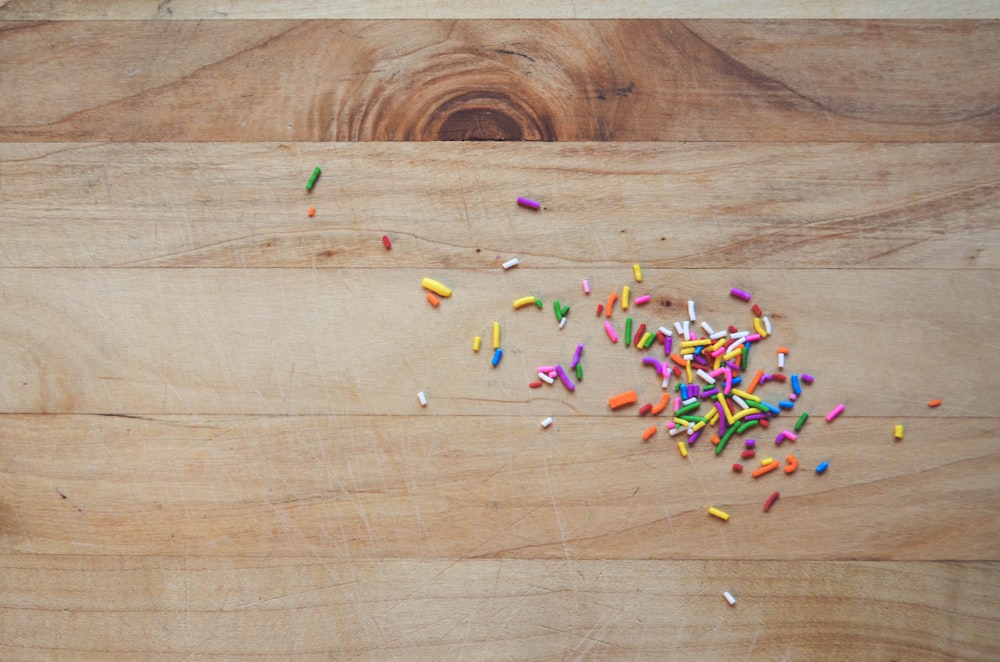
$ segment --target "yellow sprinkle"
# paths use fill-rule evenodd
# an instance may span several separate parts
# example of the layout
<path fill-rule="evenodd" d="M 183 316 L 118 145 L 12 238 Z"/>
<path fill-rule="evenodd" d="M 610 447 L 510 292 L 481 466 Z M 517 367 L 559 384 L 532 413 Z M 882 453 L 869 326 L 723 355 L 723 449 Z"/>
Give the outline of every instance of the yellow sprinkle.
<path fill-rule="evenodd" d="M 903 439 L 904 433 L 904 427 L 901 423 L 894 426 L 894 437 L 897 439 Z"/>
<path fill-rule="evenodd" d="M 708 352 L 712 353 L 716 351 L 721 347 L 727 342 L 727 338 L 723 337 L 718 340 L 715 344 L 708 348 Z M 719 359 L 719 357 L 716 357 L 717 362 Z"/>
<path fill-rule="evenodd" d="M 681 348 L 688 348 L 706 345 L 710 344 L 712 340 L 705 338 L 701 339 L 693 340 L 685 340 L 680 343 Z"/>
<path fill-rule="evenodd" d="M 629 306 L 630 294 L 630 287 L 626 285 L 627 286 L 623 286 L 621 298 L 620 302 L 622 310 L 627 310 Z"/>
<path fill-rule="evenodd" d="M 714 516 L 726 522 L 729 518 L 729 514 L 725 512 L 714 507 L 710 507 L 708 510 L 709 514 Z"/>
<path fill-rule="evenodd" d="M 757 396 L 739 389 L 733 388 L 732 393 L 739 396 L 745 400 L 751 400 L 757 402 L 761 401 L 760 397 Z"/>
<path fill-rule="evenodd" d="M 738 360 L 742 358 L 741 357 L 743 350 L 743 346 L 737 347 L 737 349 L 727 353 L 722 357 L 728 361 Z"/>
<path fill-rule="evenodd" d="M 642 282 L 643 279 L 641 269 L 639 264 L 633 264 L 633 271 L 636 282 Z"/>
<path fill-rule="evenodd" d="M 500 322 L 493 322 L 493 350 L 500 348 Z"/>
<path fill-rule="evenodd" d="M 732 422 L 742 419 L 744 417 L 757 412 L 757 410 L 749 407 L 746 409 L 742 409 L 732 414 Z"/>
<path fill-rule="evenodd" d="M 755 331 L 763 338 L 767 336 L 766 330 L 764 326 L 759 317 L 755 317 L 753 323 Z"/>
<path fill-rule="evenodd" d="M 718 401 L 720 404 L 728 424 L 732 425 L 734 421 L 733 415 L 730 409 L 729 404 L 727 400 L 724 396 L 720 394 Z"/>
<path fill-rule="evenodd" d="M 693 383 L 693 375 L 691 365 L 691 360 L 686 361 L 686 368 L 687 380 L 689 384 Z"/>
<path fill-rule="evenodd" d="M 688 454 L 686 442 L 680 441 L 678 444 L 678 449 L 682 457 L 686 458 Z"/>
<path fill-rule="evenodd" d="M 479 336 L 475 336 L 473 342 L 473 348 L 474 352 L 478 352 L 480 350 L 481 344 L 481 337 Z"/>
<path fill-rule="evenodd" d="M 706 418 L 709 424 L 714 426 L 717 422 L 719 417 L 719 413 L 717 409 L 713 408 L 706 416 Z"/>
<path fill-rule="evenodd" d="M 643 335 L 640 340 L 637 346 L 640 348 L 644 347 L 646 343 L 652 335 L 649 331 L 643 333 Z"/>
<path fill-rule="evenodd" d="M 526 296 L 518 299 L 513 302 L 513 307 L 516 309 L 528 305 L 534 305 L 536 302 L 536 296 Z"/>
<path fill-rule="evenodd" d="M 774 458 L 773 457 L 769 457 L 761 460 L 761 466 L 766 466 L 775 462 Z"/>
<path fill-rule="evenodd" d="M 443 297 L 449 297 L 453 291 L 448 287 L 438 281 L 428 277 L 424 277 L 421 283 L 422 287 L 435 293 Z"/>
<path fill-rule="evenodd" d="M 701 429 L 706 425 L 706 421 L 697 421 L 692 428 L 693 431 L 697 431 Z"/>

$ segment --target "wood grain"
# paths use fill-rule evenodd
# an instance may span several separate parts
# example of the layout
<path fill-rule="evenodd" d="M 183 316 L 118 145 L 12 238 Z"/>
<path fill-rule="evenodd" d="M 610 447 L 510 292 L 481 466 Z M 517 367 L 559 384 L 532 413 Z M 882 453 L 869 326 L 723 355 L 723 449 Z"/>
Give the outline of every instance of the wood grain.
<path fill-rule="evenodd" d="M 723 268 L 738 266 L 1000 269 L 1000 179 L 1000 147 L 996 144 L 832 144 L 739 143 L 522 144 L 464 143 L 432 144 L 130 144 L 27 143 L 5 145 L 0 156 L 0 220 L 4 225 L 0 267 L 368 267 L 391 268 L 442 265 L 465 269 L 490 269 L 515 254 L 530 268 L 628 267 L 636 260 L 648 268 Z M 521 193 L 542 200 L 545 209 L 536 215 L 514 205 Z M 325 174 L 310 195 L 303 186 L 314 165 L 322 165 Z M 389 233 L 399 249 L 386 255 L 378 237 Z M 305 216 L 309 204 L 318 208 L 315 218 Z"/>
<path fill-rule="evenodd" d="M 989 21 L 498 21 L 274 21 L 10 22 L 0 25 L 0 58 L 8 69 L 0 80 L 0 140 L 227 141 L 334 140 L 743 141 L 996 141 L 1000 133 L 1000 23 Z"/>
<path fill-rule="evenodd" d="M 15 413 L 216 414 L 361 414 L 375 416 L 420 412 L 415 393 L 424 389 L 433 400 L 433 415 L 606 415 L 609 395 L 637 388 L 651 401 L 660 398 L 659 381 L 634 350 L 610 343 L 594 310 L 598 299 L 630 282 L 631 270 L 568 269 L 464 271 L 430 267 L 426 270 L 52 269 L 3 269 L 0 314 L 0 411 Z M 810 371 L 820 379 L 808 405 L 824 412 L 845 401 L 852 416 L 926 416 L 929 398 L 948 397 L 946 412 L 994 417 L 992 387 L 997 358 L 988 353 L 950 351 L 957 337 L 971 347 L 992 347 L 995 331 L 982 306 L 1000 296 L 1000 284 L 994 271 L 762 269 L 749 270 L 646 270 L 642 290 L 656 294 L 657 303 L 635 311 L 636 320 L 660 326 L 687 317 L 687 299 L 697 300 L 700 318 L 720 328 L 732 322 L 744 327 L 753 319 L 747 305 L 728 296 L 730 286 L 748 287 L 774 322 L 774 337 L 763 344 L 749 367 L 774 370 L 777 345 L 795 348 L 788 370 Z M 569 361 L 578 342 L 586 343 L 585 384 L 574 393 L 528 390 L 537 366 Z M 454 286 L 456 293 L 437 310 L 426 302 L 419 280 L 428 274 Z M 506 356 L 498 369 L 489 367 L 491 322 L 500 321 Z M 565 330 L 558 330 L 550 308 L 553 298 L 575 307 Z M 512 308 L 511 301 L 526 294 L 540 295 L 549 304 L 545 310 Z M 580 290 L 581 279 L 589 276 L 597 294 L 586 299 Z M 475 355 L 470 342 L 481 334 L 488 349 Z M 944 367 L 937 353 L 916 348 L 936 348 L 950 356 Z M 613 320 L 620 332 L 625 324 L 620 313 Z"/>
<path fill-rule="evenodd" d="M 260 417 L 7 415 L 0 418 L 0 433 L 6 441 L 0 543 L 9 553 L 72 554 L 259 556 L 285 555 L 343 559 L 492 557 L 534 559 L 994 560 L 1000 523 L 985 514 L 1000 506 L 995 480 L 1000 462 L 995 418 L 959 416 L 868 418 L 849 417 L 829 427 L 817 412 L 793 446 L 773 447 L 773 433 L 760 437 L 761 456 L 796 454 L 802 468 L 792 475 L 771 474 L 757 479 L 730 471 L 743 445 L 738 443 L 717 458 L 707 440 L 695 445 L 686 460 L 678 455 L 675 440 L 662 433 L 642 444 L 640 432 L 652 422 L 632 414 L 618 417 L 558 416 L 552 428 L 542 431 L 538 417 L 433 415 Z M 906 421 L 906 439 L 892 441 L 893 423 Z M 770 512 L 763 513 L 764 499 L 777 489 L 782 495 Z M 727 523 L 706 514 L 713 504 L 732 515 Z M 812 471 L 824 459 L 832 466 L 822 477 Z"/>
<path fill-rule="evenodd" d="M 0 578 L 21 599 L 5 599 L 0 612 L 5 623 L 20 623 L 25 627 L 1 632 L 6 650 L 22 659 L 69 657 L 86 660 L 209 660 L 234 658 L 317 662 L 334 658 L 377 660 L 398 657 L 428 661 L 465 654 L 493 659 L 636 658 L 692 660 L 715 659 L 823 659 L 834 653 L 852 659 L 988 660 L 1000 654 L 994 633 L 999 609 L 996 563 L 975 563 L 655 562 L 531 562 L 504 560 L 366 560 L 332 561 L 310 558 L 101 557 L 18 555 L 0 557 Z M 737 607 L 731 609 L 720 595 L 727 589 L 738 597 Z M 959 614 L 940 605 L 940 595 L 963 608 Z M 102 585 L 99 602 L 89 599 L 96 578 Z"/>
<path fill-rule="evenodd" d="M 528 18 L 601 19 L 646 18 L 802 19 L 999 19 L 1000 12 L 991 0 L 957 0 L 946 4 L 930 0 L 908 0 L 904 3 L 876 2 L 872 0 L 840 0 L 835 3 L 818 0 L 791 2 L 771 0 L 709 0 L 693 3 L 676 0 L 633 0 L 625 4 L 598 0 L 508 0 L 501 4 L 463 2 L 459 0 L 385 0 L 361 3 L 332 3 L 315 0 L 228 0 L 224 3 L 209 3 L 179 0 L 62 0 L 58 4 L 39 0 L 0 0 L 0 20 L 138 20 L 177 19 L 217 20 L 226 19 L 319 19 L 419 19 Z"/>

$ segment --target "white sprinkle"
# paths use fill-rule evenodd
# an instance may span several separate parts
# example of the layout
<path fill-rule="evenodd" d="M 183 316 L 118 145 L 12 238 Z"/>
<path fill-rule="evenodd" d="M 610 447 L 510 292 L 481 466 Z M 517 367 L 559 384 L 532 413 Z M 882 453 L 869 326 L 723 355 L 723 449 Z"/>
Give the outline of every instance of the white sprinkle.
<path fill-rule="evenodd" d="M 539 378 L 550 385 L 554 383 L 554 379 L 545 373 L 539 372 L 538 375 Z"/>
<path fill-rule="evenodd" d="M 697 318 L 695 310 L 695 302 L 692 300 L 688 300 L 688 312 L 690 321 L 694 322 Z"/>
<path fill-rule="evenodd" d="M 710 374 L 703 369 L 699 368 L 696 374 L 706 382 L 709 384 L 713 384 L 717 381 Z"/>
<path fill-rule="evenodd" d="M 751 332 L 745 331 L 741 331 L 730 334 L 732 335 L 729 336 L 734 339 L 743 338 L 749 337 L 750 333 Z"/>
<path fill-rule="evenodd" d="M 559 326 L 560 329 L 564 328 L 565 325 L 567 320 L 567 317 L 563 316 L 560 321 Z"/>
<path fill-rule="evenodd" d="M 684 335 L 684 330 L 683 325 L 679 322 L 675 322 L 674 324 L 676 331 L 679 335 Z"/>
<path fill-rule="evenodd" d="M 671 374 L 668 370 L 665 374 L 662 381 L 662 388 L 666 389 L 669 387 L 669 383 Z"/>
<path fill-rule="evenodd" d="M 688 321 L 684 321 L 682 326 L 683 330 L 683 334 L 686 340 L 690 337 L 690 322 Z"/>
<path fill-rule="evenodd" d="M 710 339 L 713 340 L 717 340 L 726 336 L 728 332 L 726 331 L 728 330 L 721 330 L 710 335 Z"/>
<path fill-rule="evenodd" d="M 766 333 L 769 335 L 772 333 L 772 329 L 771 324 L 768 317 L 767 318 L 766 316 L 762 318 L 764 325 Z"/>
<path fill-rule="evenodd" d="M 748 409 L 749 407 L 745 400 L 740 397 L 741 396 L 735 395 L 731 395 L 731 399 L 739 405 L 741 409 Z"/>
<path fill-rule="evenodd" d="M 667 328 L 663 326 L 662 326 L 660 327 L 659 327 L 658 331 L 662 333 L 666 336 L 672 336 L 673 332 Z"/>
<path fill-rule="evenodd" d="M 694 354 L 692 353 L 687 353 L 685 354 L 681 354 L 681 358 L 686 361 L 688 361 L 688 362 L 693 360 Z"/>
<path fill-rule="evenodd" d="M 694 432 L 695 432 L 693 423 L 688 423 L 687 433 L 689 436 L 693 436 Z"/>
<path fill-rule="evenodd" d="M 507 270 L 518 265 L 518 258 L 513 258 L 503 263 L 502 266 L 504 270 Z"/>
<path fill-rule="evenodd" d="M 691 397 L 682 401 L 682 406 L 687 406 L 695 403 L 699 401 L 697 397 Z"/>
<path fill-rule="evenodd" d="M 747 336 L 742 336 L 729 345 L 727 352 L 731 352 L 733 351 L 745 343 Z"/>
<path fill-rule="evenodd" d="M 736 600 L 727 590 L 724 594 L 725 599 L 726 599 L 730 606 L 734 606 L 736 602 Z"/>
<path fill-rule="evenodd" d="M 422 392 L 418 392 L 418 398 L 420 403 L 422 407 L 426 407 L 427 403 L 427 400 L 425 394 L 421 391 Z"/>
<path fill-rule="evenodd" d="M 784 369 L 785 365 L 785 355 L 786 354 L 782 353 L 778 355 L 778 366 L 779 370 Z"/>
<path fill-rule="evenodd" d="M 710 336 L 714 334 L 715 333 L 713 329 L 708 323 L 707 321 L 702 321 L 701 326 Z"/>
<path fill-rule="evenodd" d="M 548 417 L 542 421 L 541 420 L 541 425 L 544 429 L 545 428 L 549 427 L 553 422 L 553 418 L 552 417 Z"/>
<path fill-rule="evenodd" d="M 668 430 L 668 434 L 671 436 L 674 436 L 680 433 L 686 429 L 675 425 L 675 427 Z"/>

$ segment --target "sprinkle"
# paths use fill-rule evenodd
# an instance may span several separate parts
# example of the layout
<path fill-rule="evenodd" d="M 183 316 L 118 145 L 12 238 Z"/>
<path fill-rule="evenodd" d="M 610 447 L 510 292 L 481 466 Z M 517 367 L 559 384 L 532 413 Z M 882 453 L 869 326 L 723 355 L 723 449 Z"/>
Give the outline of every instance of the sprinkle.
<path fill-rule="evenodd" d="M 687 447 L 687 443 L 681 440 L 678 444 L 678 449 L 682 458 L 686 458 L 688 454 Z"/>
<path fill-rule="evenodd" d="M 765 502 L 764 507 L 764 512 L 768 512 L 778 498 L 780 493 L 776 491 L 771 494 Z"/>
<path fill-rule="evenodd" d="M 727 591 L 723 594 L 730 606 L 734 606 L 736 602 L 736 599 Z"/>
<path fill-rule="evenodd" d="M 826 460 L 817 466 L 815 470 L 817 474 L 823 474 L 828 468 L 829 464 Z"/>
<path fill-rule="evenodd" d="M 845 405 L 841 403 L 828 413 L 825 418 L 826 418 L 827 422 L 831 422 L 839 416 L 845 409 Z"/>
<path fill-rule="evenodd" d="M 548 417 L 541 421 L 541 426 L 544 428 L 548 428 L 553 423 L 553 419 L 552 417 Z"/>
<path fill-rule="evenodd" d="M 608 336 L 613 343 L 618 343 L 618 337 L 610 321 L 606 320 L 604 324 L 605 329 Z"/>
<path fill-rule="evenodd" d="M 894 438 L 898 440 L 903 439 L 904 435 L 904 427 L 901 423 L 894 426 Z"/>
<path fill-rule="evenodd" d="M 452 290 L 448 287 L 436 280 L 428 277 L 424 277 L 421 282 L 422 287 L 441 296 L 446 298 L 451 296 Z"/>
<path fill-rule="evenodd" d="M 621 300 L 621 307 L 623 311 L 628 309 L 630 301 L 630 287 L 627 285 L 623 286 L 620 302 Z"/>
<path fill-rule="evenodd" d="M 613 410 L 626 405 L 635 403 L 637 400 L 637 395 L 636 391 L 628 391 L 611 397 L 608 401 L 609 407 Z"/>
<path fill-rule="evenodd" d="M 794 395 L 801 395 L 802 391 L 799 376 L 794 373 L 791 377 L 791 383 Z"/>
<path fill-rule="evenodd" d="M 556 365 L 556 371 L 559 378 L 567 389 L 571 392 L 575 390 L 575 384 L 573 384 L 564 370 L 561 365 Z"/>
<path fill-rule="evenodd" d="M 807 420 L 809 416 L 809 412 L 803 412 L 798 419 L 795 424 L 794 429 L 796 432 L 800 431 L 803 426 Z"/>
<path fill-rule="evenodd" d="M 741 454 L 741 459 L 751 459 L 755 457 L 755 451 L 751 449 L 747 449 L 749 450 L 744 450 Z"/>
<path fill-rule="evenodd" d="M 714 507 L 710 507 L 708 510 L 709 514 L 718 518 L 726 522 L 730 517 L 728 513 L 725 512 Z"/>
<path fill-rule="evenodd" d="M 798 466 L 798 462 L 797 458 L 793 455 L 787 455 L 786 458 L 787 466 L 783 470 L 786 474 L 790 474 L 797 470 Z"/>
<path fill-rule="evenodd" d="M 655 405 L 651 407 L 650 413 L 654 415 L 658 414 L 669 404 L 670 398 L 669 393 L 664 393 L 660 401 Z"/>
<path fill-rule="evenodd" d="M 480 350 L 481 344 L 481 337 L 479 336 L 475 336 L 473 340 L 473 348 L 474 352 L 478 352 Z"/>
<path fill-rule="evenodd" d="M 383 235 L 382 238 L 382 242 L 386 250 L 391 250 L 392 246 L 391 241 L 388 236 L 389 235 Z"/>
<path fill-rule="evenodd" d="M 618 292 L 613 292 L 609 295 L 605 309 L 605 314 L 607 318 L 610 318 L 612 315 L 614 305 L 618 298 Z"/>
<path fill-rule="evenodd" d="M 641 296 L 637 297 L 634 302 L 636 306 L 646 305 L 651 299 L 651 295 L 646 294 Z"/>
<path fill-rule="evenodd" d="M 650 403 L 645 403 L 639 410 L 639 415 L 645 415 L 651 412 L 653 405 Z"/>
<path fill-rule="evenodd" d="M 418 395 L 418 399 L 422 407 L 426 407 L 427 405 L 427 399 L 424 393 L 425 392 L 420 391 L 417 395 Z"/>
<path fill-rule="evenodd" d="M 535 304 L 540 310 L 543 309 L 543 303 L 541 299 L 537 298 L 536 299 Z"/>
<path fill-rule="evenodd" d="M 742 290 L 733 287 L 730 291 L 731 296 L 736 297 L 745 301 L 751 301 L 751 294 Z"/>
<path fill-rule="evenodd" d="M 590 294 L 590 285 L 588 280 L 584 279 L 582 282 L 582 288 L 585 294 L 588 295 Z"/>
<path fill-rule="evenodd" d="M 695 302 L 692 300 L 688 300 L 688 313 L 690 321 L 694 321 L 697 319 L 695 309 Z"/>
<path fill-rule="evenodd" d="M 745 447 L 748 448 L 755 448 L 756 446 L 756 440 L 754 439 L 747 439 L 745 442 Z"/>
<path fill-rule="evenodd" d="M 440 299 L 429 291 L 426 295 L 428 301 L 432 306 L 437 307 L 440 305 Z"/>
<path fill-rule="evenodd" d="M 307 183 L 306 188 L 307 192 L 311 192 L 315 184 L 321 173 L 321 168 L 317 165 L 314 170 Z"/>
<path fill-rule="evenodd" d="M 703 369 L 699 368 L 696 373 L 702 380 L 709 384 L 713 384 L 717 381 L 712 376 Z"/>
<path fill-rule="evenodd" d="M 625 325 L 625 345 L 626 347 L 630 346 L 632 333 L 632 325 L 633 321 L 631 317 L 627 317 Z"/>
<path fill-rule="evenodd" d="M 559 323 L 558 327 L 561 329 L 565 327 L 567 321 L 567 317 L 562 317 L 562 318 Z"/>
<path fill-rule="evenodd" d="M 518 197 L 517 202 L 518 205 L 529 208 L 537 211 L 540 207 L 540 203 L 523 197 Z"/>
<path fill-rule="evenodd" d="M 753 471 L 751 475 L 755 478 L 759 477 L 779 467 L 781 464 L 772 460 L 771 462 Z"/>
<path fill-rule="evenodd" d="M 782 433 L 786 439 L 787 439 L 793 442 L 797 441 L 797 435 L 791 431 L 785 430 Z"/>
<path fill-rule="evenodd" d="M 576 376 L 578 381 L 582 381 L 583 377 L 583 368 L 582 363 L 578 364 L 577 364 L 575 369 L 576 371 Z"/>
<path fill-rule="evenodd" d="M 538 299 L 534 296 L 527 296 L 516 299 L 513 303 L 513 307 L 516 309 L 526 306 L 535 304 Z"/>
<path fill-rule="evenodd" d="M 501 267 L 505 270 L 508 270 L 518 265 L 518 258 L 515 257 L 503 263 Z"/>
<path fill-rule="evenodd" d="M 314 217 L 316 212 L 316 211 L 315 207 L 311 206 L 310 206 L 307 211 L 308 216 L 310 217 Z"/>
<path fill-rule="evenodd" d="M 941 405 L 943 401 L 939 399 L 935 399 L 928 402 L 927 405 L 932 408 L 937 407 Z"/>
<path fill-rule="evenodd" d="M 496 367 L 499 363 L 501 359 L 503 354 L 503 350 L 501 348 L 497 348 L 495 351 L 491 362 L 492 366 Z"/>
<path fill-rule="evenodd" d="M 580 361 L 584 346 L 581 342 L 577 347 L 574 353 L 571 365 L 571 368 L 576 368 Z"/>
<path fill-rule="evenodd" d="M 647 357 L 642 358 L 642 363 L 645 365 L 649 365 L 653 366 L 658 374 L 662 374 L 663 369 L 661 364 L 658 360 L 653 357 Z"/>
<path fill-rule="evenodd" d="M 548 384 L 553 384 L 555 380 L 546 373 L 544 372 L 539 372 L 538 377 L 543 381 Z"/>
<path fill-rule="evenodd" d="M 743 471 L 743 465 L 738 463 L 733 463 L 732 468 L 733 472 L 740 473 Z"/>
<path fill-rule="evenodd" d="M 547 374 L 550 373 L 555 372 L 555 365 L 551 366 L 539 366 L 537 369 L 538 372 Z"/>
<path fill-rule="evenodd" d="M 758 305 L 754 304 L 752 307 L 752 310 L 755 316 L 758 317 L 762 316 L 762 312 Z"/>
<path fill-rule="evenodd" d="M 762 319 L 763 321 L 766 333 L 760 335 L 765 336 L 771 335 L 772 331 L 771 324 L 768 317 L 764 316 Z"/>
<path fill-rule="evenodd" d="M 761 336 L 766 336 L 766 330 L 761 322 L 760 318 L 754 318 L 753 323 L 754 330 Z"/>
<path fill-rule="evenodd" d="M 814 377 L 808 374 L 803 373 L 801 376 L 802 381 L 803 381 L 808 384 L 812 384 L 814 380 Z"/>
<path fill-rule="evenodd" d="M 596 316 L 599 317 L 602 315 L 604 309 L 604 305 L 602 304 L 598 304 L 597 307 L 596 311 Z"/>
<path fill-rule="evenodd" d="M 492 332 L 493 348 L 497 350 L 500 346 L 500 322 L 493 322 L 492 328 Z"/>
<path fill-rule="evenodd" d="M 652 426 L 643 432 L 642 437 L 644 442 L 648 441 L 657 431 L 657 426 Z"/>
<path fill-rule="evenodd" d="M 529 387 L 532 388 L 538 388 L 542 386 L 544 382 L 540 381 L 529 382 Z"/>
<path fill-rule="evenodd" d="M 779 370 L 783 370 L 785 366 L 785 356 L 787 356 L 783 353 L 779 353 L 778 356 L 778 366 Z"/>

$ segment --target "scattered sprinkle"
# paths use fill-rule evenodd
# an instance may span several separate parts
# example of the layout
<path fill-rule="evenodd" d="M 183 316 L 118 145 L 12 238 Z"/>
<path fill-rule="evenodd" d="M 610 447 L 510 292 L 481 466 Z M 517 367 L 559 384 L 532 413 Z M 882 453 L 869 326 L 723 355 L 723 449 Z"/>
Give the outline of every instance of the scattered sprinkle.
<path fill-rule="evenodd" d="M 521 206 L 535 210 L 540 210 L 540 203 L 523 197 L 517 197 L 517 204 Z"/>
<path fill-rule="evenodd" d="M 321 173 L 321 168 L 317 165 L 314 170 L 307 183 L 306 188 L 307 192 L 311 192 L 313 188 Z"/>
<path fill-rule="evenodd" d="M 645 430 L 642 435 L 642 438 L 644 442 L 648 441 L 652 436 L 656 434 L 658 427 L 654 425 Z"/>
<path fill-rule="evenodd" d="M 755 478 L 757 478 L 779 467 L 780 463 L 772 461 L 770 463 L 763 466 L 753 471 L 751 475 Z"/>
<path fill-rule="evenodd" d="M 500 322 L 493 322 L 492 327 L 492 334 L 493 348 L 496 349 L 500 348 Z"/>
<path fill-rule="evenodd" d="M 481 337 L 479 336 L 475 336 L 473 340 L 473 351 L 477 353 L 480 349 L 481 345 Z"/>
<path fill-rule="evenodd" d="M 588 295 L 590 294 L 590 285 L 588 280 L 584 279 L 582 282 L 582 288 L 585 294 Z"/>
<path fill-rule="evenodd" d="M 678 441 L 678 449 L 680 454 L 682 458 L 686 458 L 688 456 L 687 445 L 686 441 Z M 655 426 L 653 429 L 655 430 Z"/>
<path fill-rule="evenodd" d="M 828 461 L 824 461 L 817 466 L 815 470 L 817 474 L 823 474 L 827 470 L 829 465 Z"/>
<path fill-rule="evenodd" d="M 496 367 L 499 363 L 502 358 L 503 352 L 502 348 L 497 348 L 494 352 L 494 354 L 491 362 L 492 366 Z"/>
<path fill-rule="evenodd" d="M 434 307 L 438 307 L 440 304 L 440 299 L 431 292 L 427 292 L 426 295 L 427 301 Z"/>
<path fill-rule="evenodd" d="M 743 471 L 743 465 L 738 463 L 733 463 L 732 468 L 733 472 L 740 473 Z"/>
<path fill-rule="evenodd" d="M 940 406 L 943 402 L 941 399 L 935 399 L 933 400 L 932 400 L 927 403 L 928 407 L 932 407 L 932 408 Z"/>
<path fill-rule="evenodd" d="M 518 258 L 515 257 L 503 263 L 501 267 L 505 270 L 508 270 L 518 265 Z"/>
<path fill-rule="evenodd" d="M 688 314 L 690 321 L 694 322 L 697 318 L 696 315 L 695 306 L 695 302 L 692 300 L 688 300 Z"/>
<path fill-rule="evenodd" d="M 418 395 L 418 399 L 422 407 L 426 407 L 427 405 L 427 399 L 424 393 L 425 392 L 420 391 L 417 395 Z"/>
<path fill-rule="evenodd" d="M 764 507 L 764 512 L 768 512 L 779 497 L 779 492 L 775 491 L 769 496 L 765 502 Z"/>
<path fill-rule="evenodd" d="M 798 462 L 797 458 L 793 455 L 786 456 L 786 461 L 787 465 L 783 469 L 784 473 L 790 474 L 796 471 L 798 467 Z"/>
<path fill-rule="evenodd" d="M 617 343 L 619 339 L 610 321 L 606 320 L 604 324 L 605 329 L 608 336 L 612 343 Z"/>
<path fill-rule="evenodd" d="M 309 217 L 314 217 L 316 212 L 316 211 L 315 207 L 311 206 L 309 207 L 308 208 L 307 213 Z"/>
<path fill-rule="evenodd" d="M 730 606 L 734 606 L 736 602 L 736 599 L 727 591 L 723 594 Z"/>
<path fill-rule="evenodd" d="M 745 291 L 733 287 L 730 291 L 731 295 L 744 301 L 751 301 L 751 294 Z"/>
<path fill-rule="evenodd" d="M 527 296 L 516 299 L 513 303 L 513 307 L 516 309 L 526 306 L 536 304 L 537 298 L 534 296 Z"/>
<path fill-rule="evenodd" d="M 839 404 L 825 416 L 827 422 L 831 422 L 843 413 L 845 406 L 843 403 Z"/>
<path fill-rule="evenodd" d="M 391 250 L 392 246 L 391 241 L 388 236 L 389 235 L 383 235 L 382 238 L 382 242 L 386 250 Z"/>
<path fill-rule="evenodd" d="M 901 423 L 894 426 L 894 437 L 897 441 L 903 439 L 904 435 L 904 427 Z"/>
<path fill-rule="evenodd" d="M 728 513 L 714 507 L 709 507 L 708 512 L 709 514 L 718 518 L 726 522 L 730 517 Z"/>
<path fill-rule="evenodd" d="M 632 268 L 633 270 L 634 277 L 636 281 L 641 283 L 643 279 L 640 264 L 633 264 Z"/>
<path fill-rule="evenodd" d="M 451 296 L 452 292 L 451 288 L 448 287 L 436 280 L 428 277 L 424 277 L 421 282 L 422 287 L 441 296 L 446 298 Z"/>
<path fill-rule="evenodd" d="M 794 428 L 796 432 L 800 431 L 803 426 L 806 422 L 809 416 L 809 412 L 803 412 L 795 423 Z"/>
<path fill-rule="evenodd" d="M 634 391 L 629 391 L 610 397 L 608 401 L 609 403 L 609 407 L 613 410 L 629 404 L 637 403 L 637 392 L 633 390 Z"/>
<path fill-rule="evenodd" d="M 651 295 L 648 294 L 637 297 L 634 302 L 636 306 L 646 305 L 651 299 Z"/>
<path fill-rule="evenodd" d="M 553 419 L 552 417 L 548 417 L 541 421 L 541 426 L 544 428 L 548 428 L 553 423 Z"/>

